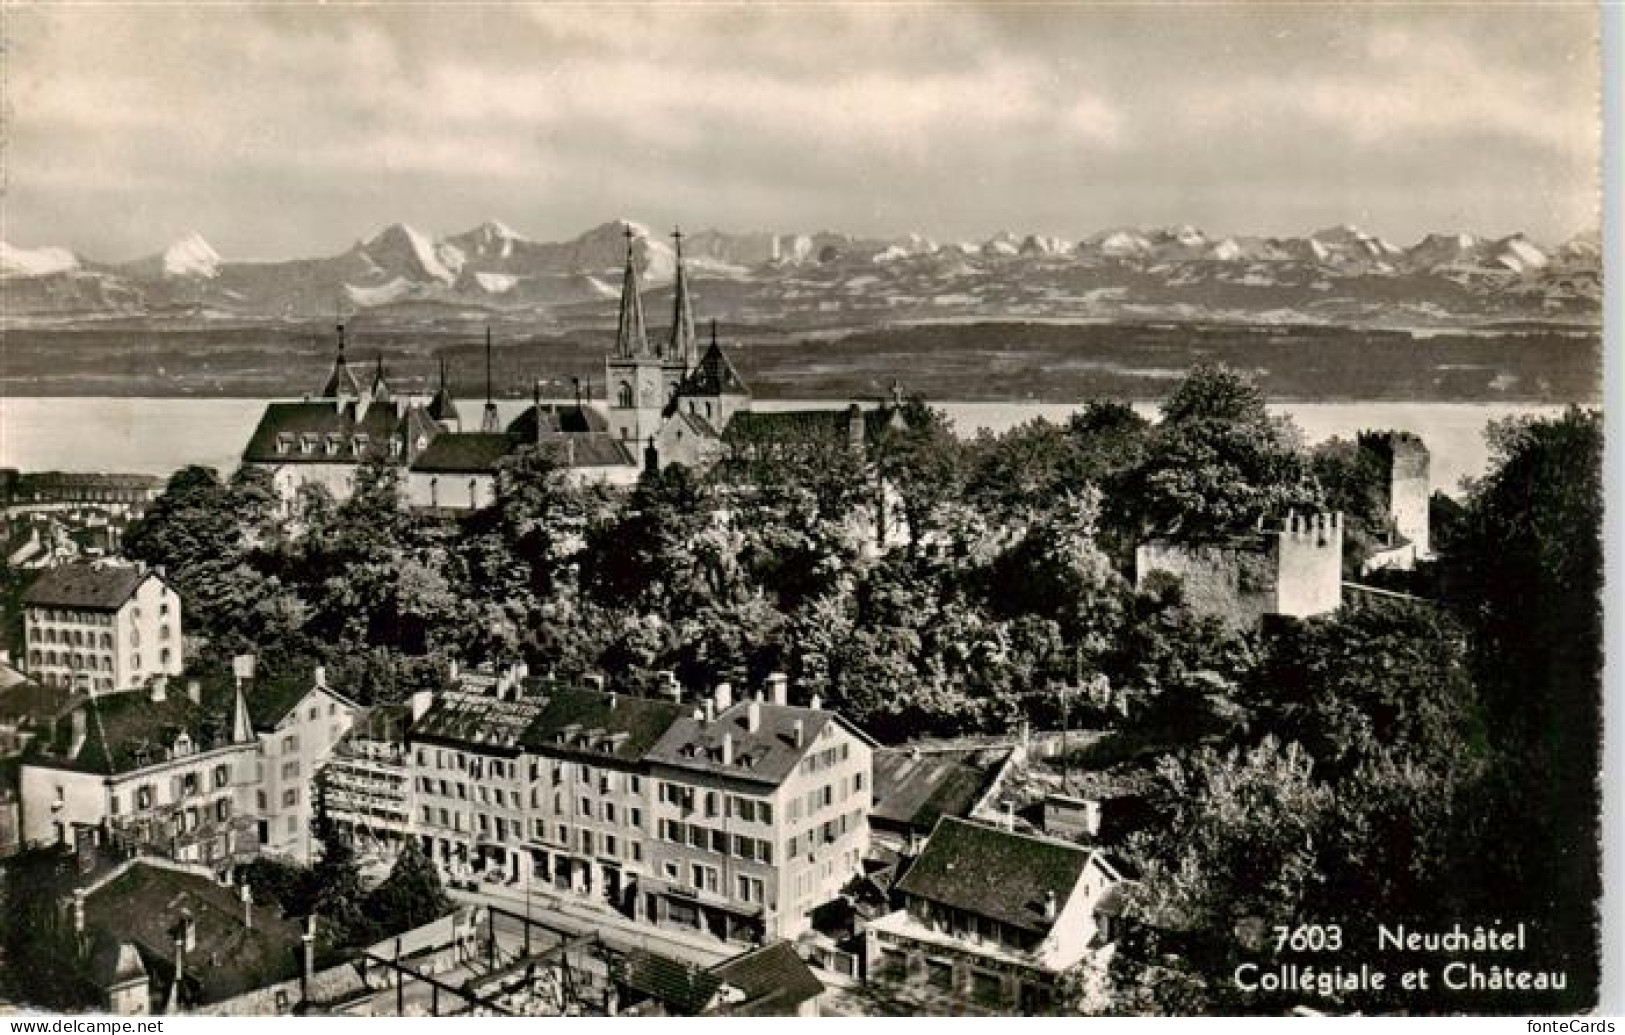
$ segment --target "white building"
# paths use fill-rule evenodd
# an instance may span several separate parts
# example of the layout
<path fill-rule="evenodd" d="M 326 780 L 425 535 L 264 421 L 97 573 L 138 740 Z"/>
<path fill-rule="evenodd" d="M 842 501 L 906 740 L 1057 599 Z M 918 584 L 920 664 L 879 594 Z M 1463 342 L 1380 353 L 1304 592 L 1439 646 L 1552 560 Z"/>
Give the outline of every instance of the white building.
<path fill-rule="evenodd" d="M 156 570 L 130 565 L 77 563 L 49 569 L 29 588 L 23 600 L 27 670 L 33 678 L 48 685 L 67 686 L 97 694 L 137 688 L 154 675 L 177 675 L 183 667 L 181 598 Z"/>

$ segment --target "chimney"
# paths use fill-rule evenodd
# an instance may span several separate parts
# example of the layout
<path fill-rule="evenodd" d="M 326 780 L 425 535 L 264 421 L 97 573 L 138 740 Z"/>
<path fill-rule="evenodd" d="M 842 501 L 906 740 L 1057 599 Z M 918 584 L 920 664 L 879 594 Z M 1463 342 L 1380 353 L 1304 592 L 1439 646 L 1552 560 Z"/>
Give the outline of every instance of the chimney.
<path fill-rule="evenodd" d="M 305 932 L 301 935 L 302 949 L 301 998 L 307 1004 L 310 1000 L 310 984 L 315 974 L 315 955 L 314 950 L 317 918 L 314 913 L 307 917 Z"/>
<path fill-rule="evenodd" d="M 88 735 L 87 718 L 84 708 L 82 707 L 74 710 L 71 715 L 71 740 L 68 751 L 68 758 L 76 758 L 83 747 Z"/>
<path fill-rule="evenodd" d="M 416 722 L 428 711 L 434 701 L 432 691 L 420 690 L 414 692 L 411 696 L 411 721 Z"/>
<path fill-rule="evenodd" d="M 256 656 L 252 654 L 241 654 L 233 657 L 232 664 L 233 673 L 236 681 L 239 686 L 254 679 L 256 667 Z"/>
<path fill-rule="evenodd" d="M 1052 922 L 1056 919 L 1057 913 L 1057 895 L 1052 889 L 1045 892 L 1044 909 L 1044 916 L 1046 921 Z"/>
<path fill-rule="evenodd" d="M 168 680 L 166 675 L 158 675 L 152 678 L 149 688 L 150 700 L 154 703 L 164 703 L 167 699 L 167 684 Z"/>
<path fill-rule="evenodd" d="M 754 699 L 747 706 L 746 716 L 748 732 L 757 733 L 761 728 L 761 700 Z"/>
<path fill-rule="evenodd" d="M 799 718 L 794 721 L 793 728 L 793 743 L 798 750 L 804 746 L 805 736 L 805 727 L 804 720 Z"/>
<path fill-rule="evenodd" d="M 785 707 L 788 703 L 788 676 L 781 672 L 774 672 L 768 676 L 767 683 L 769 698 L 772 704 Z"/>
<path fill-rule="evenodd" d="M 716 709 L 719 713 L 725 711 L 733 705 L 733 694 L 731 684 L 726 681 L 718 684 L 714 691 L 713 698 Z"/>
<path fill-rule="evenodd" d="M 313 676 L 313 683 L 315 688 L 325 690 L 327 686 L 326 670 L 324 665 L 318 665 L 314 667 Z"/>
<path fill-rule="evenodd" d="M 185 951 L 189 953 L 196 950 L 196 925 L 194 917 L 189 909 L 183 909 L 181 915 L 181 926 L 183 934 L 184 946 Z"/>
<path fill-rule="evenodd" d="M 193 679 L 187 680 L 186 691 L 187 697 L 195 704 L 201 704 L 201 685 L 199 680 Z"/>
<path fill-rule="evenodd" d="M 732 765 L 734 762 L 734 745 L 731 731 L 724 734 L 721 748 L 723 765 Z"/>
<path fill-rule="evenodd" d="M 708 723 L 714 721 L 717 715 L 716 702 L 714 697 L 705 700 L 704 711 L 704 720 Z"/>
<path fill-rule="evenodd" d="M 448 682 L 455 684 L 459 679 L 460 672 L 458 660 L 453 659 L 449 662 L 448 671 Z"/>
<path fill-rule="evenodd" d="M 243 917 L 244 927 L 251 931 L 253 927 L 253 896 L 249 884 L 245 882 L 241 886 L 239 896 L 243 909 Z"/>
<path fill-rule="evenodd" d="M 820 694 L 814 693 L 810 699 L 808 707 L 812 710 L 821 710 L 821 705 L 822 703 Z"/>

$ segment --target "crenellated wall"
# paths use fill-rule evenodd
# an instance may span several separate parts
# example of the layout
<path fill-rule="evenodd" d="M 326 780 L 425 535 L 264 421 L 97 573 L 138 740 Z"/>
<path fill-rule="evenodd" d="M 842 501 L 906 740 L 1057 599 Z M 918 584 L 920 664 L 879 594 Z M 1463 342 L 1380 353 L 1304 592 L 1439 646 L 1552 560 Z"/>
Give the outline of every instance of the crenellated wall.
<path fill-rule="evenodd" d="M 1188 604 L 1199 613 L 1218 617 L 1236 628 L 1254 628 L 1265 615 L 1284 615 L 1301 618 L 1335 611 L 1341 604 L 1341 560 L 1344 528 L 1341 514 L 1288 515 L 1279 528 L 1202 543 L 1156 538 L 1140 545 L 1136 553 L 1136 586 L 1143 588 L 1150 577 L 1159 573 L 1180 579 Z"/>

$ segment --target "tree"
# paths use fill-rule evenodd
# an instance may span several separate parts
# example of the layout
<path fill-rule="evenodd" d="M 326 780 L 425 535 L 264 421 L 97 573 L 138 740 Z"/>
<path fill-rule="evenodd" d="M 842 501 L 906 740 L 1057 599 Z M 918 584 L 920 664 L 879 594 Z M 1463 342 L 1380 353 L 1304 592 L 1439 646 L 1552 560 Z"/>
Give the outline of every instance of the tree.
<path fill-rule="evenodd" d="M 1298 446 L 1301 437 L 1289 421 L 1269 416 L 1262 393 L 1250 379 L 1223 366 L 1203 365 L 1194 367 L 1163 408 L 1163 419 L 1151 436 L 1145 460 L 1135 472 L 1124 477 L 1122 490 L 1134 509 L 1140 531 L 1194 539 L 1248 530 L 1259 520 L 1292 509 L 1311 509 L 1321 504 Z"/>
<path fill-rule="evenodd" d="M 374 925 L 376 934 L 381 937 L 422 926 L 448 913 L 453 906 L 444 889 L 438 870 L 422 851 L 416 838 L 408 838 L 386 879 L 367 897 L 364 910 Z"/>
<path fill-rule="evenodd" d="M 900 493 L 909 535 L 910 552 L 916 550 L 927 531 L 932 528 L 934 511 L 944 502 L 956 495 L 961 476 L 959 443 L 945 414 L 928 406 L 921 397 L 915 396 L 906 401 L 900 409 L 900 427 L 886 427 L 874 444 L 874 458 L 879 475 Z"/>
<path fill-rule="evenodd" d="M 57 847 L 27 848 L 0 864 L 0 965 L 0 990 L 7 998 L 29 1006 L 63 1012 L 78 1012 L 103 1006 L 90 964 L 89 944 L 74 932 L 69 901 L 77 874 L 73 855 Z"/>
<path fill-rule="evenodd" d="M 313 823 L 314 832 L 321 847 L 321 854 L 313 869 L 316 892 L 313 907 L 325 921 L 330 945 L 364 945 L 371 940 L 372 926 L 363 909 L 367 897 L 353 846 L 327 816 L 325 808 L 319 808 Z"/>

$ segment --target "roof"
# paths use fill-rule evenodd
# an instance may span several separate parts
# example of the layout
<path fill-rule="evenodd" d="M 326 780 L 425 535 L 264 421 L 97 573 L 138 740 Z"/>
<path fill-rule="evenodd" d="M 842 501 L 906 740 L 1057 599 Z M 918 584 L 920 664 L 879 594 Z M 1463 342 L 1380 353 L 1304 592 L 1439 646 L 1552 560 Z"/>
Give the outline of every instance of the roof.
<path fill-rule="evenodd" d="M 409 736 L 412 741 L 424 740 L 463 747 L 476 751 L 508 755 L 519 753 L 521 739 L 543 708 L 544 701 L 538 697 L 522 696 L 515 700 L 471 689 L 461 689 L 438 694 L 429 709 L 411 727 Z"/>
<path fill-rule="evenodd" d="M 657 1000 L 679 1014 L 696 1015 L 711 1003 L 722 984 L 722 978 L 691 963 L 670 959 L 638 948 L 612 962 L 610 969 L 613 979 L 630 990 Z"/>
<path fill-rule="evenodd" d="M 977 749 L 923 752 L 902 748 L 880 749 L 874 753 L 874 804 L 870 821 L 928 833 L 942 816 L 966 817 L 996 777 L 999 769 L 1010 756 L 1010 749 Z"/>
<path fill-rule="evenodd" d="M 626 444 L 608 434 L 561 434 L 545 437 L 537 445 L 538 450 L 548 455 L 563 468 L 587 468 L 631 465 L 635 463 L 633 455 Z"/>
<path fill-rule="evenodd" d="M 1031 837 L 945 816 L 934 830 L 921 853 L 896 887 L 902 892 L 1031 931 L 1047 933 L 1053 922 L 1045 919 L 1046 894 L 1053 892 L 1059 905 L 1066 903 L 1085 871 L 1092 853 L 1075 845 Z"/>
<path fill-rule="evenodd" d="M 386 404 L 369 405 L 360 419 L 355 418 L 359 408 L 353 401 L 339 405 L 332 401 L 301 401 L 268 403 L 244 451 L 244 462 L 273 463 L 357 463 L 364 459 L 386 455 L 389 441 L 402 424 L 393 406 Z M 341 450 L 336 456 L 326 453 L 325 441 L 308 455 L 295 446 L 284 452 L 277 450 L 280 435 L 302 436 L 310 433 L 324 439 L 329 434 L 341 435 Z M 358 456 L 353 448 L 353 437 L 358 434 L 368 435 L 365 451 Z"/>
<path fill-rule="evenodd" d="M 71 757 L 73 723 L 57 722 L 49 738 L 37 746 L 47 754 L 32 753 L 27 760 L 29 764 L 73 769 L 104 774 L 125 773 L 166 761 L 179 734 L 185 733 L 199 753 L 230 744 L 235 695 L 221 690 L 218 684 L 200 686 L 200 703 L 193 702 L 172 680 L 164 701 L 154 703 L 146 690 L 132 690 L 89 697 L 79 706 L 85 714 L 85 741 Z"/>
<path fill-rule="evenodd" d="M 608 430 L 608 420 L 596 409 L 576 404 L 547 403 L 531 406 L 510 423 L 507 430 L 509 434 L 528 442 L 536 440 L 539 434 L 573 434 L 602 433 Z"/>
<path fill-rule="evenodd" d="M 84 695 L 76 694 L 70 687 L 44 685 L 28 679 L 0 687 L 0 721 L 47 722 L 69 713 L 75 704 L 85 699 Z"/>
<path fill-rule="evenodd" d="M 668 701 L 611 693 L 585 688 L 559 685 L 548 692 L 545 704 L 525 732 L 522 741 L 527 747 L 576 755 L 613 758 L 628 761 L 641 759 L 686 711 L 681 705 Z"/>
<path fill-rule="evenodd" d="M 735 704 L 710 720 L 689 715 L 678 719 L 648 754 L 649 760 L 672 766 L 707 772 L 754 782 L 781 783 L 794 769 L 829 724 L 840 721 L 834 713 L 818 709 L 748 701 Z M 749 730 L 747 716 L 752 706 L 760 708 L 760 722 L 757 731 Z M 722 747 L 725 735 L 732 738 L 733 762 L 724 765 Z M 795 723 L 802 723 L 801 747 L 795 744 Z M 867 739 L 850 727 L 845 727 L 862 739 Z"/>
<path fill-rule="evenodd" d="M 748 387 L 714 339 L 710 344 L 696 367 L 680 387 L 679 395 L 686 396 L 749 395 Z"/>
<path fill-rule="evenodd" d="M 826 988 L 787 941 L 781 940 L 716 965 L 711 971 L 725 984 L 738 989 L 744 994 L 744 1001 L 727 1005 L 719 1012 L 743 1016 L 791 1016 L 801 1004 L 822 994 Z"/>
<path fill-rule="evenodd" d="M 515 449 L 517 442 L 507 434 L 484 432 L 447 432 L 434 437 L 427 447 L 411 464 L 412 471 L 431 473 L 494 473 L 499 463 Z"/>
<path fill-rule="evenodd" d="M 187 911 L 194 924 L 195 944 L 185 961 L 185 980 L 188 990 L 180 1001 L 191 1004 L 211 1004 L 297 976 L 301 969 L 301 931 L 297 923 L 282 918 L 274 907 L 254 906 L 252 929 L 244 925 L 244 908 L 235 889 L 223 887 L 207 877 L 140 860 L 87 895 L 85 906 L 87 927 L 106 937 L 133 944 L 160 987 L 167 987 L 174 975 L 175 931 Z"/>
<path fill-rule="evenodd" d="M 733 442 L 800 442 L 821 440 L 842 445 L 848 442 L 855 404 L 844 409 L 819 409 L 762 411 L 752 410 L 735 414 L 727 427 L 726 437 Z M 889 407 L 856 410 L 863 423 L 864 442 L 872 443 L 898 419 L 898 411 Z"/>
<path fill-rule="evenodd" d="M 319 397 L 326 399 L 336 399 L 343 395 L 354 397 L 361 394 L 359 381 L 343 355 L 341 343 L 341 350 L 336 360 L 332 371 Z"/>
<path fill-rule="evenodd" d="M 158 577 L 152 571 L 134 566 L 69 563 L 47 570 L 29 588 L 24 597 L 24 605 L 30 607 L 55 607 L 86 610 L 116 610 L 133 595 L 146 579 Z"/>

